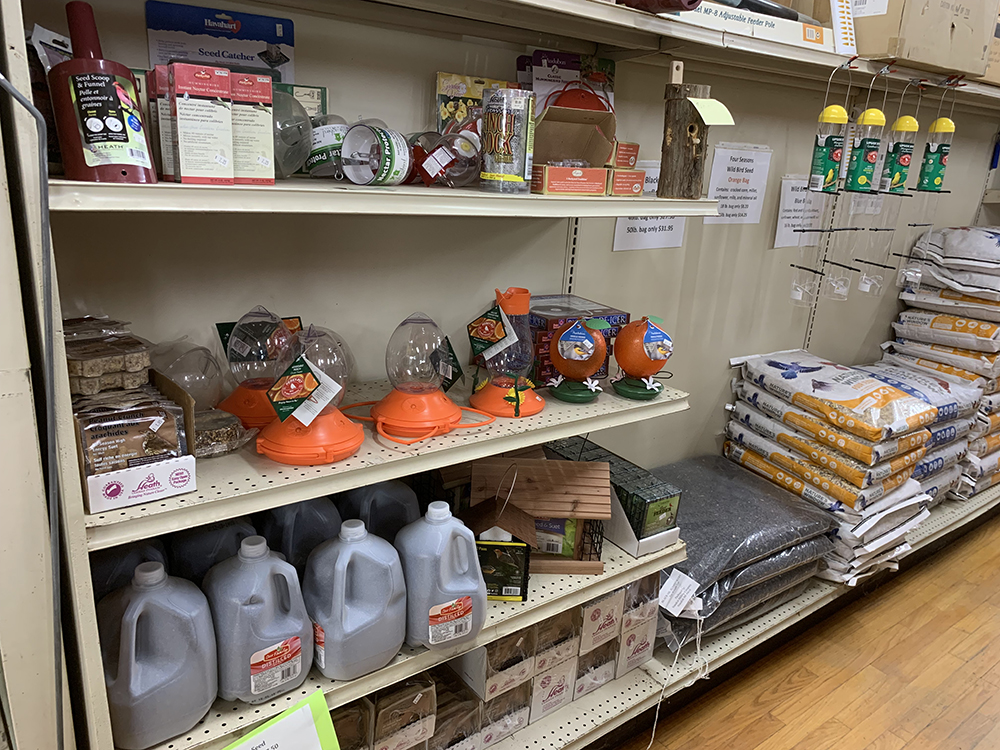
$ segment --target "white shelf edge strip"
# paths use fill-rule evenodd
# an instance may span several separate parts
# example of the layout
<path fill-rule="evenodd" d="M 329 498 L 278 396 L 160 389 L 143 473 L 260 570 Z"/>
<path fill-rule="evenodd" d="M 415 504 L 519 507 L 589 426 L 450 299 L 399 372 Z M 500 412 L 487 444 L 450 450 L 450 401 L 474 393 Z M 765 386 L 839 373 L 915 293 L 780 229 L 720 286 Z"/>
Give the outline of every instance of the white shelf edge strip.
<path fill-rule="evenodd" d="M 605 573 L 600 576 L 568 576 L 537 574 L 531 577 L 529 601 L 524 603 L 491 602 L 486 623 L 481 633 L 474 641 L 450 650 L 434 651 L 404 647 L 396 659 L 385 668 L 350 682 L 335 682 L 322 677 L 314 669 L 300 688 L 269 703 L 256 706 L 219 700 L 199 724 L 186 733 L 151 750 L 213 750 L 231 743 L 236 737 L 290 706 L 295 701 L 316 689 L 324 691 L 330 709 L 339 706 L 449 660 L 459 655 L 616 589 L 632 581 L 682 561 L 686 554 L 683 541 L 658 552 L 635 559 L 605 539 Z"/>
<path fill-rule="evenodd" d="M 666 387 L 659 398 L 648 401 L 634 401 L 604 392 L 591 404 L 569 404 L 550 398 L 540 414 L 522 419 L 499 419 L 487 427 L 456 431 L 406 447 L 384 441 L 365 426 L 366 442 L 353 457 L 337 463 L 311 467 L 286 466 L 257 455 L 251 446 L 228 456 L 197 461 L 197 491 L 147 503 L 84 516 L 90 551 L 163 534 L 192 526 L 249 514 L 289 503 L 485 457 L 507 451 L 687 410 L 687 393 Z M 349 386 L 346 402 L 378 400 L 390 389 L 387 382 L 378 381 Z M 467 405 L 468 393 L 453 394 L 457 403 Z"/>

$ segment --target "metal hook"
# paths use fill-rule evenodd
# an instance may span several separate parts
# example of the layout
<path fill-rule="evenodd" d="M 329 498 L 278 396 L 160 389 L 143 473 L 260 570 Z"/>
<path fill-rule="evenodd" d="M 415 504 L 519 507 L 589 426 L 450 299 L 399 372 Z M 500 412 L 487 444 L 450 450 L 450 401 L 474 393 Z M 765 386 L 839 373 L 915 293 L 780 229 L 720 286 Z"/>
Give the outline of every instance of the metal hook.
<path fill-rule="evenodd" d="M 827 105 L 830 90 L 834 76 L 840 70 L 847 70 L 849 77 L 847 96 L 849 100 L 850 91 L 852 84 L 851 63 L 858 59 L 857 54 L 848 60 L 833 68 L 829 77 L 824 98 L 823 109 L 825 109 Z"/>
<path fill-rule="evenodd" d="M 906 93 L 908 89 L 913 83 L 913 78 L 905 85 L 900 97 L 897 113 L 896 121 L 900 120 L 902 108 Z"/>
<path fill-rule="evenodd" d="M 494 500 L 498 500 L 503 482 L 510 470 L 513 469 L 514 473 L 508 493 L 503 505 L 497 515 L 501 515 L 505 509 L 510 499 L 516 482 L 518 471 L 516 462 L 512 462 L 505 471 L 500 480 L 495 495 Z"/>
<path fill-rule="evenodd" d="M 889 93 L 889 89 L 888 74 L 892 72 L 891 66 L 895 64 L 896 60 L 890 60 L 875 76 L 885 76 L 885 89 L 881 111 L 884 113 Z"/>

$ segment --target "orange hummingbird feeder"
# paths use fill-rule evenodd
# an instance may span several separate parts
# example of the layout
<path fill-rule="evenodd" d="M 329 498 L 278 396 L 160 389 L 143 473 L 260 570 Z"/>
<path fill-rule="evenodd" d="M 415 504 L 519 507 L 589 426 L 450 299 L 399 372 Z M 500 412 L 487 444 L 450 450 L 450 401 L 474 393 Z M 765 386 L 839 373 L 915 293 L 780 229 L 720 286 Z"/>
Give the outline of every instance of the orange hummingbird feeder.
<path fill-rule="evenodd" d="M 448 433 L 453 429 L 479 427 L 492 423 L 495 418 L 488 413 L 467 407 L 460 407 L 441 390 L 449 366 L 449 355 L 444 334 L 432 319 L 424 313 L 415 312 L 397 327 L 390 338 L 386 351 L 386 371 L 393 388 L 381 401 L 360 402 L 343 407 L 344 411 L 366 405 L 371 406 L 369 417 L 358 416 L 350 418 L 374 422 L 377 432 L 386 439 L 406 445 Z M 461 423 L 463 411 L 473 412 L 487 418 L 473 423 Z"/>

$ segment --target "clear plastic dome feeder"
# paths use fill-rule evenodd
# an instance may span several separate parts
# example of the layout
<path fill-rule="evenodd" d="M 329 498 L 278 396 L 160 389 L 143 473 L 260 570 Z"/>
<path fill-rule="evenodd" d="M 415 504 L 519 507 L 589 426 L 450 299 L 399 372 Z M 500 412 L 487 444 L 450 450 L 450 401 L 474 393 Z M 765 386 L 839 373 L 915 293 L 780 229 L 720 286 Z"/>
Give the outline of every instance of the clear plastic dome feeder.
<path fill-rule="evenodd" d="M 672 338 L 661 328 L 662 320 L 644 317 L 640 320 L 633 321 L 621 329 L 614 343 L 614 356 L 621 371 L 619 375 L 612 379 L 612 386 L 618 395 L 635 400 L 649 400 L 658 396 L 663 390 L 663 384 L 654 379 L 656 374 L 662 369 L 673 352 Z"/>
<path fill-rule="evenodd" d="M 261 306 L 257 306 L 238 321 L 231 334 L 226 347 L 230 369 L 239 386 L 217 407 L 238 417 L 246 428 L 263 428 L 275 419 L 277 415 L 266 394 L 294 359 L 294 338 L 282 319 Z"/>
<path fill-rule="evenodd" d="M 295 411 L 283 420 L 275 419 L 257 437 L 257 452 L 281 464 L 308 466 L 333 463 L 354 455 L 364 442 L 364 429 L 343 415 L 338 407 L 342 401 L 349 374 L 349 364 L 334 334 L 320 327 L 310 326 L 307 330 L 296 333 L 298 352 L 306 361 L 310 368 L 320 371 L 328 380 L 307 373 L 299 374 L 284 374 L 272 385 L 271 396 L 275 401 L 284 400 L 291 405 L 304 401 L 316 403 L 316 399 L 325 399 L 333 388 L 337 391 L 319 413 Z"/>
<path fill-rule="evenodd" d="M 470 400 L 472 406 L 484 412 L 497 416 L 517 418 L 531 416 L 540 412 L 545 406 L 545 400 L 534 391 L 534 385 L 527 377 L 534 361 L 533 341 L 529 326 L 530 290 L 511 286 L 505 293 L 495 289 L 497 302 L 507 318 L 517 337 L 516 343 L 504 349 L 486 362 L 489 379 L 478 385 Z"/>
<path fill-rule="evenodd" d="M 449 356 L 444 334 L 434 321 L 425 314 L 417 312 L 412 314 L 397 327 L 390 338 L 386 351 L 386 371 L 393 388 L 381 401 L 359 403 L 344 407 L 345 411 L 357 406 L 371 405 L 370 416 L 354 418 L 374 422 L 378 433 L 389 440 L 407 445 L 460 428 L 480 427 L 493 422 L 494 416 L 456 405 L 444 392 L 441 387 L 445 379 L 442 371 L 448 366 Z M 472 411 L 487 418 L 474 423 L 461 423 L 463 410 Z"/>
<path fill-rule="evenodd" d="M 222 398 L 223 382 L 222 369 L 214 354 L 208 348 L 183 340 L 161 343 L 150 352 L 152 367 L 170 379 L 190 395 L 195 401 L 195 408 L 200 411 L 214 408 Z"/>

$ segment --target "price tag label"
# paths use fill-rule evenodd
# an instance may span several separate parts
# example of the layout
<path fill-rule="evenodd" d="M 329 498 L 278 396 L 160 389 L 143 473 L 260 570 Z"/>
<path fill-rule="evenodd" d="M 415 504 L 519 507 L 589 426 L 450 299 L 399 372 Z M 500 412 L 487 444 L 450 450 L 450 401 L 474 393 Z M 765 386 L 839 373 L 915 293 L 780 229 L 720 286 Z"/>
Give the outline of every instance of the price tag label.
<path fill-rule="evenodd" d="M 679 616 L 694 596 L 698 588 L 698 582 L 675 568 L 661 588 L 659 598 L 660 606 L 673 616 Z"/>

